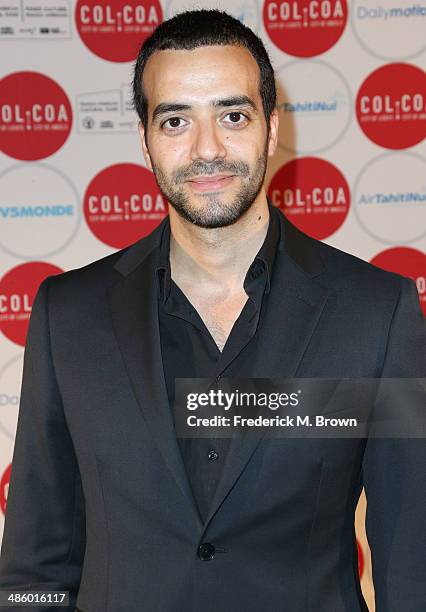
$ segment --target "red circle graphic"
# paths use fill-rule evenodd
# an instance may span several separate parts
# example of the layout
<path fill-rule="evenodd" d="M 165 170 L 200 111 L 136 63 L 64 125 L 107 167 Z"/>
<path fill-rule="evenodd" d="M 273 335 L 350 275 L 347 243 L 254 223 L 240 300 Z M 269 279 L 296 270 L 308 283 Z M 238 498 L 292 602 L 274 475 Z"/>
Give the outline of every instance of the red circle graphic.
<path fill-rule="evenodd" d="M 56 82 L 46 75 L 35 72 L 17 72 L 9 75 L 0 80 L 0 148 L 3 153 L 18 160 L 29 161 L 38 160 L 50 156 L 61 148 L 70 134 L 72 123 L 72 110 L 70 102 L 65 92 Z"/>
<path fill-rule="evenodd" d="M 405 247 L 394 247 L 381 252 L 374 257 L 371 261 L 372 264 L 381 268 L 387 271 L 394 272 L 403 276 L 411 278 L 416 284 L 419 295 L 420 303 L 424 314 L 426 317 L 426 255 L 421 251 L 413 248 Z"/>
<path fill-rule="evenodd" d="M 273 43 L 282 51 L 293 56 L 302 57 L 312 57 L 323 53 L 335 45 L 343 33 L 347 22 L 348 12 L 346 0 L 295 0 L 291 1 L 281 0 L 265 0 L 263 7 L 263 20 L 265 29 Z"/>
<path fill-rule="evenodd" d="M 362 548 L 360 543 L 357 539 L 358 564 L 358 572 L 361 580 L 364 572 L 364 565 L 365 567 L 364 560 L 364 556 Z"/>
<path fill-rule="evenodd" d="M 268 195 L 274 205 L 280 208 L 291 222 L 297 227 L 310 236 L 321 240 L 330 236 L 342 225 L 348 214 L 350 203 L 350 190 L 345 178 L 338 168 L 326 160 L 314 157 L 296 158 L 282 166 L 276 173 L 269 184 Z"/>
<path fill-rule="evenodd" d="M 29 262 L 17 266 L 7 272 L 0 281 L 0 329 L 8 339 L 22 346 L 26 345 L 25 344 L 31 310 L 34 299 L 40 284 L 47 277 L 51 275 L 55 275 L 63 272 L 63 270 L 52 264 L 41 262 Z"/>
<path fill-rule="evenodd" d="M 76 27 L 83 42 L 94 54 L 103 59 L 113 62 L 127 62 L 135 60 L 140 47 L 145 40 L 163 20 L 162 9 L 159 0 L 112 0 L 104 2 L 97 0 L 78 0 L 75 11 Z"/>
<path fill-rule="evenodd" d="M 371 73 L 362 84 L 358 92 L 356 102 L 356 112 L 359 125 L 367 137 L 376 144 L 385 148 L 394 149 L 403 149 L 416 145 L 426 137 L 426 74 L 419 68 L 411 64 L 399 63 L 384 65 Z"/>
<path fill-rule="evenodd" d="M 123 248 L 151 233 L 158 226 L 168 213 L 168 205 L 158 188 L 153 172 L 139 165 L 128 163 L 122 163 L 105 168 L 94 177 L 87 188 L 84 198 L 84 213 L 86 221 L 93 234 L 103 243 L 116 248 Z"/>
<path fill-rule="evenodd" d="M 9 464 L 6 468 L 0 480 L 0 508 L 5 516 L 6 511 L 7 499 L 8 488 L 10 480 L 12 465 L 13 464 Z"/>

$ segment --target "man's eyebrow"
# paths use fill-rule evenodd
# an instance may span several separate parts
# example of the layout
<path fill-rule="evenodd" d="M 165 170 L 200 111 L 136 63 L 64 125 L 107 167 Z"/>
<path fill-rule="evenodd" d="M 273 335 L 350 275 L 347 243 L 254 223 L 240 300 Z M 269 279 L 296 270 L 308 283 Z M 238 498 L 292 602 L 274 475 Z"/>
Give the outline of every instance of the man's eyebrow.
<path fill-rule="evenodd" d="M 164 102 L 166 103 L 161 103 L 157 105 L 153 112 L 152 120 L 153 122 L 160 116 L 170 112 L 177 112 L 185 110 L 189 110 L 192 108 L 190 104 L 174 103 L 170 103 Z"/>
<path fill-rule="evenodd" d="M 254 101 L 249 97 L 245 95 L 240 95 L 238 96 L 232 96 L 232 97 L 214 100 L 210 103 L 215 107 L 221 107 L 242 106 L 249 106 L 252 110 L 257 111 L 257 107 Z"/>
<path fill-rule="evenodd" d="M 254 101 L 249 97 L 245 95 L 239 95 L 226 98 L 212 100 L 209 104 L 215 108 L 238 106 L 249 106 L 252 110 L 257 111 L 257 107 Z M 152 123 L 162 115 L 172 112 L 177 112 L 191 109 L 193 105 L 174 102 L 164 102 L 157 105 L 152 113 Z"/>

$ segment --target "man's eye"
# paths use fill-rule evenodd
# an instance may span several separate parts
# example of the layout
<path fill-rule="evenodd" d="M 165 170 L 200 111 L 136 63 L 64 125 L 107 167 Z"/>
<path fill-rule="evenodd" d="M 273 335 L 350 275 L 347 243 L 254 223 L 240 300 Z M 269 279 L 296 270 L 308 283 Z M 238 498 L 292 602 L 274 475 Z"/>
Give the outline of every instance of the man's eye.
<path fill-rule="evenodd" d="M 229 117 L 230 121 L 226 121 L 226 123 L 235 124 L 235 125 L 239 125 L 243 123 L 247 120 L 247 116 L 240 112 L 234 111 L 235 112 L 228 113 L 225 117 Z"/>
<path fill-rule="evenodd" d="M 182 122 L 182 119 L 177 117 L 173 117 L 166 120 L 163 124 L 162 123 L 163 127 L 172 128 L 172 129 L 181 127 L 183 126 L 179 123 Z"/>

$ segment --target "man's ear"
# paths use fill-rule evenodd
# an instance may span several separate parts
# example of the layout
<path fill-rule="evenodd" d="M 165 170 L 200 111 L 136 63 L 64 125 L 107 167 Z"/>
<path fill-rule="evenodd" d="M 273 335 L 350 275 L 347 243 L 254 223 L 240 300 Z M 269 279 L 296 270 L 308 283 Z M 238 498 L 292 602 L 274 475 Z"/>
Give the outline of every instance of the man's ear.
<path fill-rule="evenodd" d="M 139 122 L 139 131 L 144 159 L 147 167 L 152 171 L 153 170 L 150 156 L 145 140 L 145 129 L 142 123 L 143 122 Z"/>
<path fill-rule="evenodd" d="M 279 117 L 277 108 L 274 108 L 270 116 L 269 124 L 270 128 L 268 144 L 268 156 L 273 156 L 276 150 L 278 141 Z"/>

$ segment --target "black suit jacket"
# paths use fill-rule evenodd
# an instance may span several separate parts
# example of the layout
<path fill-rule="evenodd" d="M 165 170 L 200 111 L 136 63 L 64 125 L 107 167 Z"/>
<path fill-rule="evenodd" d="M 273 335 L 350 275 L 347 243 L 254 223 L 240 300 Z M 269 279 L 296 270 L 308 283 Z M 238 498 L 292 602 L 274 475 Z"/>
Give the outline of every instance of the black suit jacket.
<path fill-rule="evenodd" d="M 154 268 L 165 219 L 153 233 L 128 248 L 83 267 L 44 280 L 34 302 L 26 348 L 22 392 L 0 563 L 0 585 L 5 586 L 71 590 L 70 612 L 76 607 L 85 612 L 347 612 L 367 611 L 360 589 L 353 515 L 364 484 L 368 500 L 367 531 L 371 549 L 378 612 L 423 612 L 426 608 L 426 532 L 424 514 L 426 503 L 426 452 L 424 440 L 343 439 L 301 440 L 245 436 L 233 439 L 228 460 L 207 519 L 203 524 L 197 512 L 175 436 L 165 387 L 160 348 Z M 260 378 L 305 377 L 424 377 L 425 327 L 414 282 L 387 272 L 300 233 L 278 210 L 281 232 L 267 316 L 255 363 L 249 364 L 252 375 Z M 199 544 L 207 542 L 216 546 L 216 557 L 205 562 L 196 555 Z"/>

